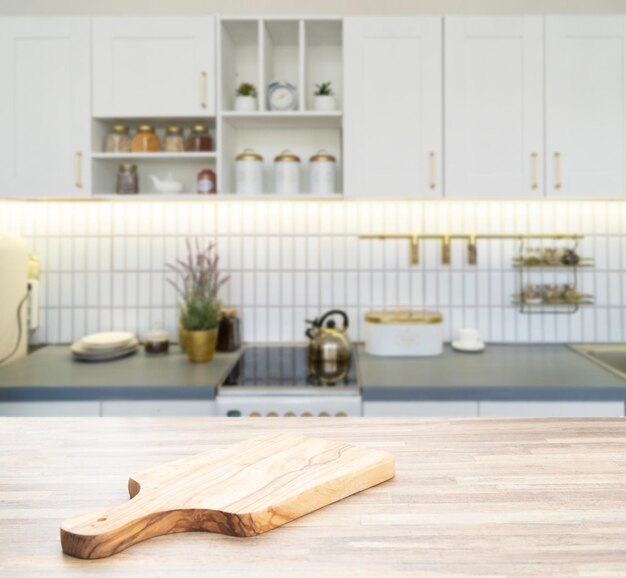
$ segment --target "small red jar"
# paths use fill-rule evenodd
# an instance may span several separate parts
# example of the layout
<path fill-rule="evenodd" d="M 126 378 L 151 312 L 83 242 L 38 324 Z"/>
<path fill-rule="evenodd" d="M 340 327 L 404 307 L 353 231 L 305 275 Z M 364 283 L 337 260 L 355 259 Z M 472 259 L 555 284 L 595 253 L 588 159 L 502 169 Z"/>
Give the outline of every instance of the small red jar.
<path fill-rule="evenodd" d="M 215 194 L 217 189 L 216 182 L 216 176 L 215 172 L 209 169 L 204 169 L 198 173 L 197 180 L 197 194 Z"/>

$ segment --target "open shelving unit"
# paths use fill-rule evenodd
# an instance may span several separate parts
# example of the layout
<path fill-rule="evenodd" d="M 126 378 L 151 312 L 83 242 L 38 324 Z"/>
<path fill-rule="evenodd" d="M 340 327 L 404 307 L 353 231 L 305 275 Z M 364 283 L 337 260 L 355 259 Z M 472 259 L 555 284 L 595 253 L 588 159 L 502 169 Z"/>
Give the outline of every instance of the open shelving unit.
<path fill-rule="evenodd" d="M 233 193 L 235 186 L 236 156 L 248 147 L 263 156 L 263 192 L 269 197 L 274 188 L 273 175 L 273 160 L 282 150 L 289 149 L 301 158 L 301 193 L 305 196 L 310 190 L 310 175 L 309 158 L 323 148 L 337 158 L 337 194 L 343 190 L 342 151 L 343 132 L 342 93 L 343 61 L 343 28 L 341 18 L 235 18 L 221 18 L 218 34 L 219 55 L 218 102 L 218 191 L 223 194 Z M 267 100 L 267 85 L 274 80 L 291 82 L 297 89 L 297 108 L 291 111 L 281 112 L 270 110 Z M 236 88 L 243 82 L 251 82 L 257 89 L 259 110 L 247 112 L 236 111 L 234 101 Z M 314 110 L 313 92 L 316 84 L 331 80 L 337 103 L 337 110 L 329 111 Z"/>
<path fill-rule="evenodd" d="M 111 126 L 115 124 L 124 124 L 135 130 L 139 124 L 149 124 L 154 126 L 155 130 L 162 142 L 166 127 L 172 125 L 184 126 L 186 136 L 193 125 L 202 124 L 208 126 L 213 139 L 213 147 L 217 145 L 215 117 L 178 117 L 140 118 L 136 117 L 96 118 L 92 119 L 92 151 L 90 157 L 92 165 L 92 192 L 95 197 L 112 199 L 129 197 L 134 198 L 148 196 L 163 198 L 164 194 L 157 192 L 148 176 L 153 175 L 159 178 L 164 178 L 171 174 L 173 178 L 183 183 L 184 189 L 178 196 L 185 198 L 196 192 L 198 172 L 206 168 L 216 170 L 218 150 L 203 152 L 167 152 L 163 151 L 140 153 L 133 152 L 115 153 L 104 152 L 105 140 Z M 137 164 L 140 191 L 138 195 L 115 195 L 116 181 L 119 163 L 130 162 Z"/>
<path fill-rule="evenodd" d="M 342 154 L 343 140 L 343 22 L 341 17 L 246 17 L 224 17 L 217 20 L 216 76 L 212 85 L 217 97 L 216 116 L 183 117 L 166 115 L 154 117 L 120 116 L 96 116 L 92 118 L 92 143 L 88 158 L 92 171 L 92 194 L 94 198 L 114 200 L 188 200 L 196 197 L 197 173 L 204 169 L 216 171 L 218 195 L 200 195 L 198 200 L 251 200 L 255 199 L 280 200 L 340 199 L 343 188 Z M 208 125 L 213 140 L 214 150 L 207 152 L 108 153 L 103 150 L 106 136 L 113 124 L 129 125 L 132 135 L 139 124 L 152 124 L 162 142 L 167 125 L 184 126 L 186 136 L 190 128 L 197 124 Z M 239 195 L 235 193 L 236 156 L 246 148 L 252 148 L 264 157 L 264 185 L 262 193 L 257 195 Z M 301 192 L 296 195 L 274 195 L 274 158 L 286 148 L 292 151 L 301 158 Z M 314 195 L 310 193 L 310 157 L 322 149 L 328 151 L 337 158 L 336 195 Z M 287 81 L 297 87 L 297 109 L 285 112 L 270 110 L 267 100 L 267 85 L 274 80 Z M 126 162 L 137 163 L 140 191 L 138 195 L 116 195 L 115 190 L 119 164 Z M 245 112 L 235 110 L 235 89 L 243 82 L 252 82 L 258 91 L 258 110 Z M 337 104 L 337 110 L 315 111 L 313 94 L 316 84 L 331 81 Z M 170 175 L 184 184 L 183 192 L 176 195 L 165 195 L 155 190 L 149 175 L 165 178 Z"/>

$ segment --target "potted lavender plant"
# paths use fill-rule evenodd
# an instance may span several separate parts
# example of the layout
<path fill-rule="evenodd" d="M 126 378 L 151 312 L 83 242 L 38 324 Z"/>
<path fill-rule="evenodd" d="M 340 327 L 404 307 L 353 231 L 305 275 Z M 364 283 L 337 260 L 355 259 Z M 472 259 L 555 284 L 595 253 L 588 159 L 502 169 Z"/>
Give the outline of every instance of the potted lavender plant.
<path fill-rule="evenodd" d="M 217 333 L 221 310 L 221 303 L 218 297 L 219 290 L 230 278 L 221 274 L 219 268 L 219 257 L 212 242 L 203 248 L 198 240 L 195 241 L 195 251 L 190 240 L 187 239 L 187 256 L 186 260 L 176 259 L 175 264 L 167 264 L 168 268 L 176 274 L 177 279 L 168 279 L 169 283 L 174 287 L 180 299 L 180 316 L 181 340 L 190 362 L 201 363 L 210 361 L 214 355 L 217 339 Z"/>

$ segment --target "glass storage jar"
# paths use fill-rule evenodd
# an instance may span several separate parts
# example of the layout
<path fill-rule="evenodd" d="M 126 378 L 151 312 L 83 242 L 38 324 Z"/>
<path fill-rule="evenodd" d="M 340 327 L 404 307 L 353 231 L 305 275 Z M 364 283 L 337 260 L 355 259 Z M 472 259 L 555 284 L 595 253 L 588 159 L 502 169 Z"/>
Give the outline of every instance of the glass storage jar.
<path fill-rule="evenodd" d="M 131 147 L 132 139 L 131 139 L 128 126 L 124 125 L 113 125 L 110 129 L 105 142 L 105 152 L 112 153 L 122 153 L 131 151 Z"/>
<path fill-rule="evenodd" d="M 167 127 L 165 136 L 163 142 L 163 150 L 166 152 L 182 152 L 185 150 L 184 135 L 183 128 L 179 126 L 171 126 Z"/>
<path fill-rule="evenodd" d="M 217 351 L 226 352 L 230 352 L 239 349 L 241 345 L 240 328 L 240 322 L 237 316 L 237 310 L 232 308 L 222 308 L 218 331 L 217 345 L 216 347 Z"/>
<path fill-rule="evenodd" d="M 197 194 L 212 194 L 216 193 L 216 176 L 214 171 L 210 169 L 204 169 L 198 173 L 197 178 Z"/>
<path fill-rule="evenodd" d="M 151 331 L 147 334 L 144 346 L 146 354 L 153 356 L 168 354 L 170 344 L 169 337 L 169 333 L 162 328 L 160 323 L 154 323 Z"/>
<path fill-rule="evenodd" d="M 132 141 L 132 152 L 136 152 L 140 153 L 145 152 L 158 152 L 160 149 L 160 143 L 159 138 L 155 132 L 153 126 L 145 124 L 147 125 L 139 125 L 137 132 Z"/>
<path fill-rule="evenodd" d="M 192 127 L 191 132 L 187 139 L 187 143 L 186 150 L 190 152 L 202 152 L 211 151 L 213 148 L 213 142 L 211 136 L 210 136 L 208 127 L 204 125 L 196 125 Z"/>
<path fill-rule="evenodd" d="M 139 191 L 139 185 L 137 169 L 137 165 L 132 163 L 121 163 L 118 168 L 116 192 L 119 194 L 137 194 Z"/>

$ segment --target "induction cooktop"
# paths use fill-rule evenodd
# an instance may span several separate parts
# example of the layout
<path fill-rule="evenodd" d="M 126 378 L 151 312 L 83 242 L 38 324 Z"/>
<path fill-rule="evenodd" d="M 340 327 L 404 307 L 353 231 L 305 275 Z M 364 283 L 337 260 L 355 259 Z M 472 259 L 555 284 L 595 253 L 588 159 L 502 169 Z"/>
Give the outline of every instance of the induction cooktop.
<path fill-rule="evenodd" d="M 359 395 L 359 389 L 354 352 L 347 362 L 326 362 L 310 363 L 308 347 L 304 346 L 248 346 L 243 352 L 241 357 L 221 387 L 221 393 L 249 393 L 302 394 L 311 395 L 322 394 L 345 395 Z"/>

